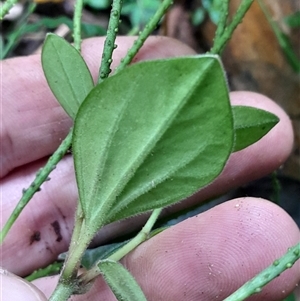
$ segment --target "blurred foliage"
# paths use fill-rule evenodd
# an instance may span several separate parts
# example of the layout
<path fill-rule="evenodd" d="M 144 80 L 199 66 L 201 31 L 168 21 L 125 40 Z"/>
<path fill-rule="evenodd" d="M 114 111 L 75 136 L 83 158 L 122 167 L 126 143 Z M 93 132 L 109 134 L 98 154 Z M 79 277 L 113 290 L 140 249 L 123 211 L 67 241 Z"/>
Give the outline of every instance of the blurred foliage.
<path fill-rule="evenodd" d="M 268 8 L 262 0 L 258 0 L 258 2 L 268 21 L 275 35 L 284 55 L 291 67 L 296 73 L 300 73 L 300 61 L 298 57 L 293 48 L 290 38 L 287 34 L 282 31 L 277 21 L 274 20 Z M 288 17 L 288 21 L 284 21 L 288 22 L 294 26 L 291 27 L 296 27 L 299 21 L 299 12 L 296 12 L 296 13 Z"/>
<path fill-rule="evenodd" d="M 63 16 L 62 17 L 52 18 L 44 17 L 34 23 L 28 24 L 26 18 L 21 26 L 19 24 L 18 28 L 14 28 L 10 31 L 7 34 L 2 41 L 5 40 L 2 45 L 2 50 L 0 55 L 0 59 L 3 59 L 8 56 L 10 52 L 14 49 L 21 38 L 25 35 L 31 33 L 36 33 L 47 29 L 51 30 L 56 28 L 63 24 L 67 25 L 72 32 L 73 30 L 73 20 L 67 17 Z M 86 38 L 94 36 L 102 36 L 106 34 L 106 29 L 100 26 L 92 24 L 82 22 L 81 27 L 82 25 L 82 37 Z"/>
<path fill-rule="evenodd" d="M 151 17 L 155 13 L 158 8 L 160 4 L 160 0 L 124 0 L 121 15 L 127 17 L 130 21 L 133 28 L 136 27 L 141 28 L 145 26 Z M 84 3 L 92 8 L 96 10 L 102 10 L 109 9 L 111 5 L 112 1 L 110 0 L 85 0 Z"/>
<path fill-rule="evenodd" d="M 295 12 L 295 13 L 288 16 L 284 18 L 284 20 L 289 27 L 294 28 L 300 27 L 300 11 L 299 11 Z"/>
<path fill-rule="evenodd" d="M 220 12 L 221 4 L 223 0 L 202 0 L 202 6 L 197 8 L 192 15 L 192 21 L 193 25 L 197 26 L 201 24 L 205 19 L 205 18 L 208 14 L 209 19 L 215 24 L 217 24 L 219 20 L 221 14 Z"/>

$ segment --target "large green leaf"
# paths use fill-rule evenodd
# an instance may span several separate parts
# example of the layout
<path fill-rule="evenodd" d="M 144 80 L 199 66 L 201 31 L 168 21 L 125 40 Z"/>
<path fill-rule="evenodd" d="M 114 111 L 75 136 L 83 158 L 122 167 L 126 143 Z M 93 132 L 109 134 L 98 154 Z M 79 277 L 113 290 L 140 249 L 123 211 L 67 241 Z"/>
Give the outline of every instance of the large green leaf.
<path fill-rule="evenodd" d="M 88 68 L 85 62 L 78 51 L 66 41 L 62 38 L 53 34 L 48 34 L 45 41 L 42 52 L 42 64 L 45 76 L 49 86 L 56 98 L 67 113 L 74 119 L 80 105 L 94 86 L 92 77 Z"/>
<path fill-rule="evenodd" d="M 279 122 L 279 118 L 275 115 L 269 112 L 259 109 L 253 107 L 241 106 L 233 106 L 232 110 L 234 118 L 235 140 L 234 147 L 234 152 L 243 149 L 259 140 L 266 134 Z"/>
<path fill-rule="evenodd" d="M 134 278 L 121 264 L 114 261 L 108 260 L 102 260 L 98 265 L 103 277 L 119 301 L 147 301 L 147 300 L 144 294 Z"/>
<path fill-rule="evenodd" d="M 221 63 L 217 56 L 208 56 L 177 58 L 139 63 L 132 66 L 105 81 L 93 89 L 79 109 L 75 122 L 73 141 L 73 148 L 76 176 L 82 209 L 89 227 L 97 228 L 105 223 L 176 202 L 192 194 L 202 187 L 208 184 L 220 174 L 232 150 L 234 137 L 233 128 L 233 118 L 228 96 L 228 91 Z"/>

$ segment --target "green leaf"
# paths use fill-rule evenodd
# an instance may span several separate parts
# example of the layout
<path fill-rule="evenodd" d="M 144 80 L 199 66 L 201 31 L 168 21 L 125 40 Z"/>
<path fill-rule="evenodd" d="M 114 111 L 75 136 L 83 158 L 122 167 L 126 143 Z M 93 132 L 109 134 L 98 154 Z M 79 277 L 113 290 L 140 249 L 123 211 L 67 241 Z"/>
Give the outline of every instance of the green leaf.
<path fill-rule="evenodd" d="M 279 118 L 275 115 L 269 112 L 259 109 L 251 107 L 243 106 L 233 106 L 232 109 L 234 120 L 235 137 L 234 152 L 241 150 L 254 143 L 261 139 L 265 135 L 279 122 Z"/>
<path fill-rule="evenodd" d="M 94 86 L 92 77 L 86 64 L 78 51 L 66 41 L 62 38 L 53 34 L 48 34 L 45 41 L 42 52 L 42 64 L 45 76 L 49 86 L 56 98 L 67 113 L 74 119 L 80 105 Z"/>
<path fill-rule="evenodd" d="M 169 205 L 191 195 L 217 177 L 223 169 L 233 147 L 233 120 L 226 82 L 222 66 L 218 58 L 210 55 L 196 57 L 176 58 L 165 60 L 149 61 L 136 64 L 109 78 L 93 89 L 80 108 L 75 121 L 73 140 L 73 149 L 75 169 L 81 205 L 88 228 L 95 231 L 103 224 L 152 209 Z"/>
<path fill-rule="evenodd" d="M 134 278 L 130 272 L 124 268 L 121 264 L 114 261 L 108 260 L 102 260 L 98 265 L 103 277 L 113 292 L 116 297 L 118 301 L 147 301 L 147 300 L 144 294 Z"/>

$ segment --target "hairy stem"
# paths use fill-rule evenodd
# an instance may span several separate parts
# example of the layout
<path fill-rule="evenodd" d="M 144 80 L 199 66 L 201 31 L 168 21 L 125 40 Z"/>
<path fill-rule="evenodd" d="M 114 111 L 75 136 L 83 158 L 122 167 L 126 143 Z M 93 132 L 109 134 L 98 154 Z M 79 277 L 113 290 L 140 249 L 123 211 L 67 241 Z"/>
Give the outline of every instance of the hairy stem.
<path fill-rule="evenodd" d="M 122 5 L 122 0 L 114 0 L 112 5 L 112 9 L 110 15 L 107 33 L 106 39 L 104 44 L 104 48 L 102 56 L 101 66 L 100 67 L 98 79 L 98 83 L 99 83 L 109 76 L 109 75 L 111 71 L 110 67 L 112 62 L 112 55 L 113 51 L 116 47 L 115 42 L 116 36 L 118 32 L 118 28 L 119 24 Z"/>
<path fill-rule="evenodd" d="M 83 0 L 76 0 L 75 7 L 73 22 L 74 28 L 73 36 L 74 40 L 74 46 L 80 53 L 81 49 L 81 20 L 83 4 Z"/>
<path fill-rule="evenodd" d="M 246 13 L 250 7 L 254 0 L 243 0 L 243 1 L 240 5 L 232 21 L 225 29 L 221 37 L 215 37 L 217 38 L 214 42 L 214 44 L 210 52 L 211 53 L 215 54 L 219 54 L 221 53 L 232 36 L 233 33 L 239 23 L 241 23 Z"/>
<path fill-rule="evenodd" d="M 108 259 L 114 261 L 118 261 L 134 249 L 143 242 L 149 239 L 149 235 L 163 208 L 159 208 L 154 210 L 146 223 L 142 229 L 135 237 L 122 247 L 106 259 Z M 85 273 L 80 277 L 79 282 L 83 285 L 85 285 L 101 274 L 99 267 L 98 269 L 98 265 L 96 262 L 95 266 Z"/>
<path fill-rule="evenodd" d="M 172 5 L 173 1 L 174 0 L 164 0 L 161 4 L 159 8 L 149 22 L 145 27 L 136 40 L 133 45 L 128 51 L 126 55 L 121 61 L 121 62 L 115 70 L 114 72 L 115 74 L 124 69 L 131 62 L 133 58 L 137 53 L 143 45 L 146 40 L 152 32 L 156 27 L 162 17 L 166 12 L 168 8 Z"/>
<path fill-rule="evenodd" d="M 221 38 L 225 30 L 226 26 L 227 18 L 228 18 L 229 6 L 229 0 L 225 0 L 221 2 L 221 9 L 220 7 L 221 14 L 220 19 L 217 25 L 217 29 L 216 31 L 214 40 L 217 41 Z"/>
<path fill-rule="evenodd" d="M 300 242 L 292 248 L 289 248 L 288 252 L 280 258 L 274 261 L 273 264 L 268 267 L 249 281 L 247 282 L 231 295 L 223 301 L 240 301 L 244 300 L 253 294 L 261 292 L 262 288 L 271 281 L 277 277 L 283 272 L 288 269 L 292 267 L 296 261 L 300 258 Z"/>
<path fill-rule="evenodd" d="M 91 233 L 86 227 L 85 220 L 80 206 L 79 204 L 79 209 L 76 211 L 77 213 L 75 221 L 75 225 L 72 236 L 67 257 L 64 264 L 58 283 L 54 291 L 49 300 L 52 301 L 62 301 L 66 300 L 73 294 L 79 291 L 80 287 L 78 286 L 77 273 L 80 263 L 83 254 L 94 235 L 94 232 Z"/>
<path fill-rule="evenodd" d="M 72 283 L 72 281 L 68 283 L 64 283 L 60 282 L 59 283 L 55 289 L 55 290 L 49 299 L 49 301 L 63 301 L 68 300 L 73 293 L 76 289 L 74 286 L 74 280 Z"/>
<path fill-rule="evenodd" d="M 40 187 L 45 181 L 49 180 L 49 175 L 55 168 L 58 163 L 64 156 L 69 149 L 71 145 L 73 129 L 71 129 L 67 137 L 63 140 L 61 144 L 49 159 L 45 166 L 40 169 L 37 173 L 35 178 L 28 188 L 23 190 L 23 195 L 22 197 L 13 211 L 8 220 L 1 231 L 0 236 L 0 243 L 2 243 L 11 227 L 30 200 L 36 192 L 40 191 Z"/>

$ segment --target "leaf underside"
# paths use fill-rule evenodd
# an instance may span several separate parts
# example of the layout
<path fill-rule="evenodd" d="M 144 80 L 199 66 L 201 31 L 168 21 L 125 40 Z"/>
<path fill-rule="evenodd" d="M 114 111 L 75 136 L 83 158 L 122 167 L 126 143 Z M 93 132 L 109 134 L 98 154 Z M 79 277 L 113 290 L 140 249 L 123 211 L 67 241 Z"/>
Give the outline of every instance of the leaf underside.
<path fill-rule="evenodd" d="M 81 205 L 87 221 L 92 225 L 96 222 L 98 226 L 148 210 L 172 204 L 192 194 L 215 179 L 223 169 L 232 149 L 234 137 L 233 128 L 233 119 L 223 69 L 217 57 L 207 56 L 189 57 L 139 63 L 132 66 L 112 77 L 95 87 L 85 100 L 79 110 L 75 122 L 73 141 L 74 161 Z"/>
<path fill-rule="evenodd" d="M 147 301 L 147 300 L 144 294 L 134 278 L 120 263 L 108 260 L 104 260 L 99 263 L 98 266 L 105 280 L 115 295 L 118 300 L 127 301 Z"/>
<path fill-rule="evenodd" d="M 54 34 L 48 34 L 45 41 L 42 52 L 42 65 L 46 79 L 51 90 L 61 105 L 71 118 L 75 118 L 79 107 L 88 94 L 94 86 L 92 77 L 88 68 L 85 62 L 78 51 L 75 48 L 62 38 Z"/>

